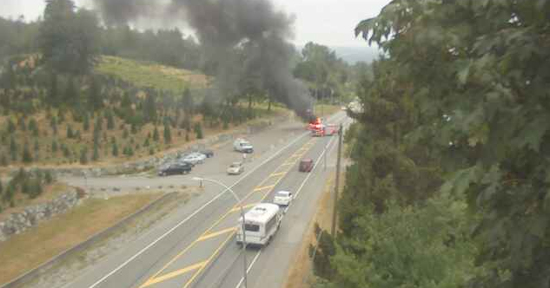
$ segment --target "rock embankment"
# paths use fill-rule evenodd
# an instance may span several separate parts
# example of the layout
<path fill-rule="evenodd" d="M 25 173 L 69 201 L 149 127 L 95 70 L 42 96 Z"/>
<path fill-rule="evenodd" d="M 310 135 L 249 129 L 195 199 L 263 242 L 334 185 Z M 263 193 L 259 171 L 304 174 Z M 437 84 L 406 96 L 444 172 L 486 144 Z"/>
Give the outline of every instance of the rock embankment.
<path fill-rule="evenodd" d="M 34 205 L 26 207 L 23 211 L 10 214 L 6 219 L 0 222 L 0 242 L 5 241 L 12 236 L 20 233 L 56 215 L 67 212 L 67 211 L 80 204 L 84 194 L 79 192 L 76 188 L 71 188 L 67 191 L 56 198 L 48 202 Z"/>

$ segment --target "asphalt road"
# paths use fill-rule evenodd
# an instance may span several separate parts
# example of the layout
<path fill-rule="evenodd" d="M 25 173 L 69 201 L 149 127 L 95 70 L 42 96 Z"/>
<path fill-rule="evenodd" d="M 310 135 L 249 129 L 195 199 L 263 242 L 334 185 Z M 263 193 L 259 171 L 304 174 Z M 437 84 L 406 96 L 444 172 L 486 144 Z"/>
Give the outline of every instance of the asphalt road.
<path fill-rule="evenodd" d="M 305 131 L 302 123 L 289 121 L 283 125 L 279 125 L 271 131 L 263 132 L 249 137 L 257 152 L 254 158 L 248 161 L 244 175 L 235 177 L 225 175 L 226 166 L 241 155 L 230 151 L 230 147 L 222 147 L 214 158 L 199 167 L 190 175 L 162 178 L 132 177 L 108 179 L 88 179 L 88 185 L 123 185 L 145 186 L 187 184 L 192 185 L 191 178 L 197 176 L 212 178 L 231 186 L 247 208 L 263 201 L 271 201 L 274 192 L 283 189 L 293 191 L 297 197 L 286 213 L 281 229 L 270 245 L 264 249 L 249 249 L 247 253 L 249 274 L 248 287 L 281 287 L 287 274 L 289 265 L 315 210 L 314 206 L 321 193 L 328 173 L 333 172 L 336 137 L 313 138 Z M 243 269 L 241 250 L 233 243 L 239 211 L 236 201 L 223 187 L 204 182 L 204 192 L 195 198 L 153 228 L 146 234 L 105 259 L 83 271 L 81 276 L 66 287 L 183 287 L 238 287 L 242 282 L 241 278 Z M 299 160 L 306 157 L 313 158 L 318 164 L 312 173 L 299 173 L 296 168 Z M 333 115 L 331 123 L 348 122 L 343 112 Z M 327 169 L 323 169 L 324 151 L 328 151 Z"/>

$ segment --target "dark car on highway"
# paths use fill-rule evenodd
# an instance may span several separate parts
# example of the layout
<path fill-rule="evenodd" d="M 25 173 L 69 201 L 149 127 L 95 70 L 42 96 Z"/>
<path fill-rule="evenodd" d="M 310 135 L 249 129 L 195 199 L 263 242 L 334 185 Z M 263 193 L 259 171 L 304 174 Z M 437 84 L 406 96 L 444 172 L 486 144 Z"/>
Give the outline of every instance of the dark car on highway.
<path fill-rule="evenodd" d="M 311 159 L 303 159 L 300 161 L 299 168 L 299 172 L 311 172 L 314 166 L 313 160 Z"/>
<path fill-rule="evenodd" d="M 161 176 L 174 175 L 181 174 L 185 174 L 190 173 L 192 169 L 192 165 L 188 163 L 176 163 L 168 166 L 164 168 L 161 168 L 158 173 L 160 177 Z"/>

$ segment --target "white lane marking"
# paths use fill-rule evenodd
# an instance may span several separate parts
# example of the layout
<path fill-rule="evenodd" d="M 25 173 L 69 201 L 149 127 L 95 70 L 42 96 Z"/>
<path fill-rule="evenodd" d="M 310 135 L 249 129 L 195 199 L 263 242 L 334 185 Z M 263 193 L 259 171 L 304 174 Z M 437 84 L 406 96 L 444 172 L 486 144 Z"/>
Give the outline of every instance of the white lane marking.
<path fill-rule="evenodd" d="M 197 214 L 213 202 L 230 190 L 226 189 L 225 190 L 213 198 L 183 220 L 148 245 L 124 262 L 90 286 L 88 288 L 94 288 L 96 287 L 108 278 L 123 268 L 129 263 L 138 257 L 150 248 L 170 234 L 179 227 L 188 221 Z M 309 134 L 309 132 L 306 132 L 301 135 L 271 156 L 259 165 L 255 167 L 228 188 L 232 188 L 235 186 L 248 176 L 274 158 L 289 147 L 305 136 Z"/>
<path fill-rule="evenodd" d="M 255 263 L 261 254 L 262 250 L 259 250 L 259 251 L 256 255 L 252 261 L 250 265 L 247 269 L 246 273 L 248 274 Z M 244 280 L 244 279 L 242 276 L 241 279 L 237 285 L 236 288 L 239 288 L 242 284 Z"/>
<path fill-rule="evenodd" d="M 332 145 L 332 144 L 333 140 L 338 138 L 336 138 L 332 137 L 329 141 L 329 143 L 324 147 L 326 147 L 320 155 L 316 161 L 312 170 L 312 172 L 313 172 L 318 165 L 318 164 L 320 160 L 327 151 L 327 150 L 331 145 L 333 146 L 331 147 L 329 152 L 332 152 L 335 146 L 337 145 Z M 308 174 L 304 180 L 301 184 L 294 197 L 294 199 L 296 199 L 308 180 L 309 178 L 313 173 L 309 173 Z M 249 273 L 256 261 L 259 257 L 263 250 L 264 249 L 260 249 L 247 269 L 247 274 Z M 240 288 L 244 280 L 244 276 L 243 278 L 242 276 L 239 282 L 235 288 Z M 284 216 L 286 213 L 294 201 L 294 200 L 285 208 L 284 212 Z M 348 122 L 343 125 L 346 125 L 349 123 L 349 120 Z"/>

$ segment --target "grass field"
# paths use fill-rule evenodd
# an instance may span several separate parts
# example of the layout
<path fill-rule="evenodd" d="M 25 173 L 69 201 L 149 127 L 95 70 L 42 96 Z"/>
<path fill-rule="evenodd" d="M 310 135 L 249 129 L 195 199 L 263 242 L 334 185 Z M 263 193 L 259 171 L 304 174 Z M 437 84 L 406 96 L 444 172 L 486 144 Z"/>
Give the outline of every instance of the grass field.
<path fill-rule="evenodd" d="M 108 200 L 98 199 L 88 199 L 81 205 L 69 212 L 55 217 L 51 220 L 43 223 L 32 229 L 0 243 L 0 285 L 43 263 L 56 255 L 81 242 L 93 235 L 105 229 L 160 197 L 160 194 L 142 194 L 114 197 Z"/>
<path fill-rule="evenodd" d="M 110 56 L 102 56 L 96 68 L 96 72 L 114 76 L 122 79 L 142 88 L 149 87 L 177 92 L 182 92 L 186 87 L 191 88 L 202 88 L 206 87 L 208 79 L 204 74 L 200 74 L 196 72 L 165 66 L 154 63 L 137 61 L 128 59 Z"/>

